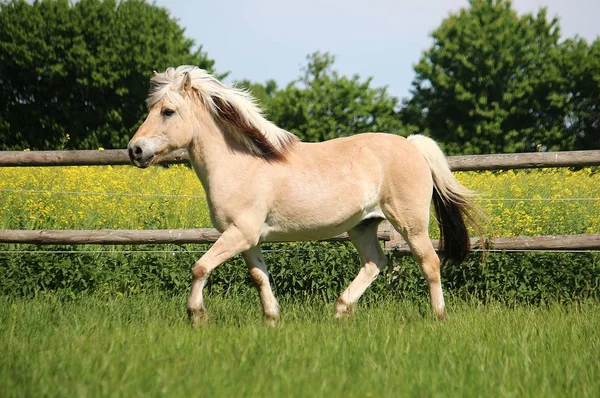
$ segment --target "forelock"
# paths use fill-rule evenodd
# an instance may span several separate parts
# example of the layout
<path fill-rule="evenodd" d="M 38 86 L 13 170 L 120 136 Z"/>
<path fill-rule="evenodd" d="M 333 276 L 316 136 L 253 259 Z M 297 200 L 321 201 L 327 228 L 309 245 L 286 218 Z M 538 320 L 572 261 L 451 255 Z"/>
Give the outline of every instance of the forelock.
<path fill-rule="evenodd" d="M 150 81 L 150 88 L 146 102 L 149 110 L 165 97 L 171 102 L 176 104 L 181 100 L 181 96 L 179 92 L 182 83 L 186 73 L 190 73 L 203 70 L 196 67 L 184 65 L 176 68 L 169 67 L 165 72 L 155 74 Z"/>

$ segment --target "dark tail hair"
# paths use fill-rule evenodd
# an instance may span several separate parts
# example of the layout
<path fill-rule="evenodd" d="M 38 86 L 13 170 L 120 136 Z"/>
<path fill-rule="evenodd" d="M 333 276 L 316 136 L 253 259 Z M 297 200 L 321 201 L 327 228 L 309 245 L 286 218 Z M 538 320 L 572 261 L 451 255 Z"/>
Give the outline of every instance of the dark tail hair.
<path fill-rule="evenodd" d="M 470 252 L 471 248 L 470 239 L 464 215 L 469 210 L 466 202 L 461 203 L 444 201 L 440 195 L 436 187 L 434 185 L 433 200 L 436 218 L 440 229 L 440 237 L 439 248 L 443 253 L 444 258 L 459 263 L 466 259 Z"/>
<path fill-rule="evenodd" d="M 422 154 L 431 170 L 434 184 L 433 199 L 436 217 L 440 228 L 440 248 L 443 252 L 445 258 L 455 262 L 462 262 L 469 254 L 471 246 L 466 220 L 472 224 L 479 233 L 478 219 L 479 212 L 470 199 L 476 194 L 462 186 L 453 175 L 444 154 L 434 140 L 421 135 L 408 136 L 408 140 L 414 144 Z"/>

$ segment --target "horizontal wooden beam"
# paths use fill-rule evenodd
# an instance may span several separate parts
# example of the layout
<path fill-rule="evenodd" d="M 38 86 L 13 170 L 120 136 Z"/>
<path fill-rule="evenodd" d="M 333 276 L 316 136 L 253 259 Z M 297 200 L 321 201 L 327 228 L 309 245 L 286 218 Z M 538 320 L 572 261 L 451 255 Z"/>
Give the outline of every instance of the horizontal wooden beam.
<path fill-rule="evenodd" d="M 526 237 L 528 236 L 485 238 L 485 245 L 488 250 L 525 251 L 575 251 L 600 250 L 600 234 L 581 234 L 577 235 L 557 235 Z M 409 248 L 405 241 L 401 239 L 393 239 L 385 243 L 386 250 L 396 250 L 400 252 L 409 253 Z M 481 249 L 481 239 L 471 239 L 471 245 L 472 249 Z M 431 240 L 436 249 L 439 245 L 439 240 Z"/>
<path fill-rule="evenodd" d="M 549 152 L 485 155 L 457 156 L 448 156 L 448 161 L 452 169 L 456 171 L 498 170 L 532 168 L 565 167 L 579 167 L 600 165 L 600 150 L 591 150 L 587 151 Z M 71 150 L 69 151 L 0 151 L 0 167 L 60 166 L 130 165 L 130 162 L 126 150 Z M 164 158 L 161 164 L 176 164 L 189 162 L 187 150 L 183 149 L 174 152 Z"/>
<path fill-rule="evenodd" d="M 215 242 L 220 235 L 216 230 L 209 228 L 196 229 L 160 230 L 0 230 L 0 243 L 16 243 L 46 245 L 84 245 L 88 244 L 111 245 L 165 244 L 170 243 L 176 244 L 193 243 L 208 243 Z"/>
<path fill-rule="evenodd" d="M 131 165 L 126 149 L 120 149 L 118 150 L 77 150 L 55 151 L 0 151 L 0 167 L 29 167 L 52 166 L 94 166 L 117 165 Z M 170 153 L 160 164 L 170 164 L 189 163 L 188 153 L 184 148 Z"/>
<path fill-rule="evenodd" d="M 502 154 L 486 155 L 456 156 L 448 157 L 448 161 L 453 171 L 468 171 L 501 170 L 535 168 L 564 167 L 583 167 L 600 165 L 600 150 L 590 150 L 586 151 L 545 152 L 529 153 Z"/>
<path fill-rule="evenodd" d="M 0 244 L 72 245 L 84 245 L 89 244 L 110 245 L 170 244 L 201 243 L 213 243 L 219 238 L 220 234 L 216 229 L 208 228 L 194 229 L 156 230 L 0 230 Z M 386 241 L 390 239 L 390 228 L 386 225 L 382 225 L 378 231 L 379 240 Z M 323 240 L 332 241 L 349 241 L 349 236 L 345 233 Z"/>
<path fill-rule="evenodd" d="M 216 230 L 208 227 L 200 229 L 152 230 L 0 230 L 0 244 L 72 245 L 85 245 L 90 244 L 107 245 L 175 244 L 196 243 L 214 243 L 221 234 Z M 600 250 L 600 234 L 582 234 L 580 235 L 559 235 L 528 237 L 506 237 L 490 238 L 485 240 L 487 249 L 517 251 L 567 251 Z M 393 231 L 388 223 L 382 223 L 378 231 L 378 238 L 385 243 L 386 250 L 391 250 L 401 253 L 409 253 L 408 244 Z M 346 241 L 350 238 L 346 233 L 324 240 L 331 241 Z M 472 249 L 481 248 L 481 240 L 472 238 Z M 432 240 L 434 247 L 438 247 L 439 241 Z"/>

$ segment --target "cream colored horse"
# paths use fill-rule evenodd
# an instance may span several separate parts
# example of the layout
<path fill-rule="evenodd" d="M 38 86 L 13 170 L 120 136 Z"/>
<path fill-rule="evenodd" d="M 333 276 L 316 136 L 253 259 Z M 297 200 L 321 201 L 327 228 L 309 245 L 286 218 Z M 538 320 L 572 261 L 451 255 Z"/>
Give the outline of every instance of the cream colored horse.
<path fill-rule="evenodd" d="M 386 218 L 408 243 L 428 282 L 434 313 L 441 319 L 446 313 L 440 278 L 440 262 L 428 235 L 430 204 L 433 199 L 442 232 L 444 254 L 452 260 L 462 261 L 471 249 L 463 215 L 469 215 L 471 193 L 454 179 L 443 153 L 432 139 L 418 135 L 405 138 L 391 134 L 369 133 L 317 143 L 302 143 L 294 135 L 279 128 L 264 118 L 251 95 L 245 91 L 225 86 L 205 71 L 192 66 L 179 66 L 154 75 L 147 103 L 149 110 L 148 117 L 128 144 L 129 157 L 136 166 L 145 168 L 177 148 L 187 148 L 191 162 L 205 190 L 213 224 L 222 234 L 215 244 L 194 264 L 192 286 L 188 306 L 190 320 L 194 326 L 206 319 L 203 292 L 209 274 L 217 267 L 234 256 L 241 253 L 257 286 L 266 320 L 273 323 L 279 316 L 279 307 L 270 285 L 268 271 L 259 247 L 262 242 L 307 240 L 327 238 L 347 231 L 361 258 L 362 267 L 358 275 L 341 295 L 336 306 L 336 317 L 348 312 L 386 264 L 387 260 L 377 237 L 377 225 Z"/>

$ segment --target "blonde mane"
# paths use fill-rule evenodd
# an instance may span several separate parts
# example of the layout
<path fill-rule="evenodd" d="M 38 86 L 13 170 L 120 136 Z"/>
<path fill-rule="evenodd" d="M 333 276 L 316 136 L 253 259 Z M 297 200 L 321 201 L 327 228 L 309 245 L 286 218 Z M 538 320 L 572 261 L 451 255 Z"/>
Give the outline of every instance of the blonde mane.
<path fill-rule="evenodd" d="M 226 86 L 206 71 L 197 67 L 184 65 L 176 68 L 169 68 L 163 73 L 156 73 L 151 80 L 151 86 L 147 102 L 148 108 L 152 107 L 165 97 L 176 104 L 181 100 L 180 92 L 185 80 L 189 75 L 190 88 L 193 89 L 203 103 L 223 128 L 225 132 L 229 134 L 253 153 L 266 159 L 280 160 L 285 158 L 286 152 L 298 139 L 295 135 L 278 127 L 264 117 L 255 99 L 248 91 L 233 87 Z"/>

